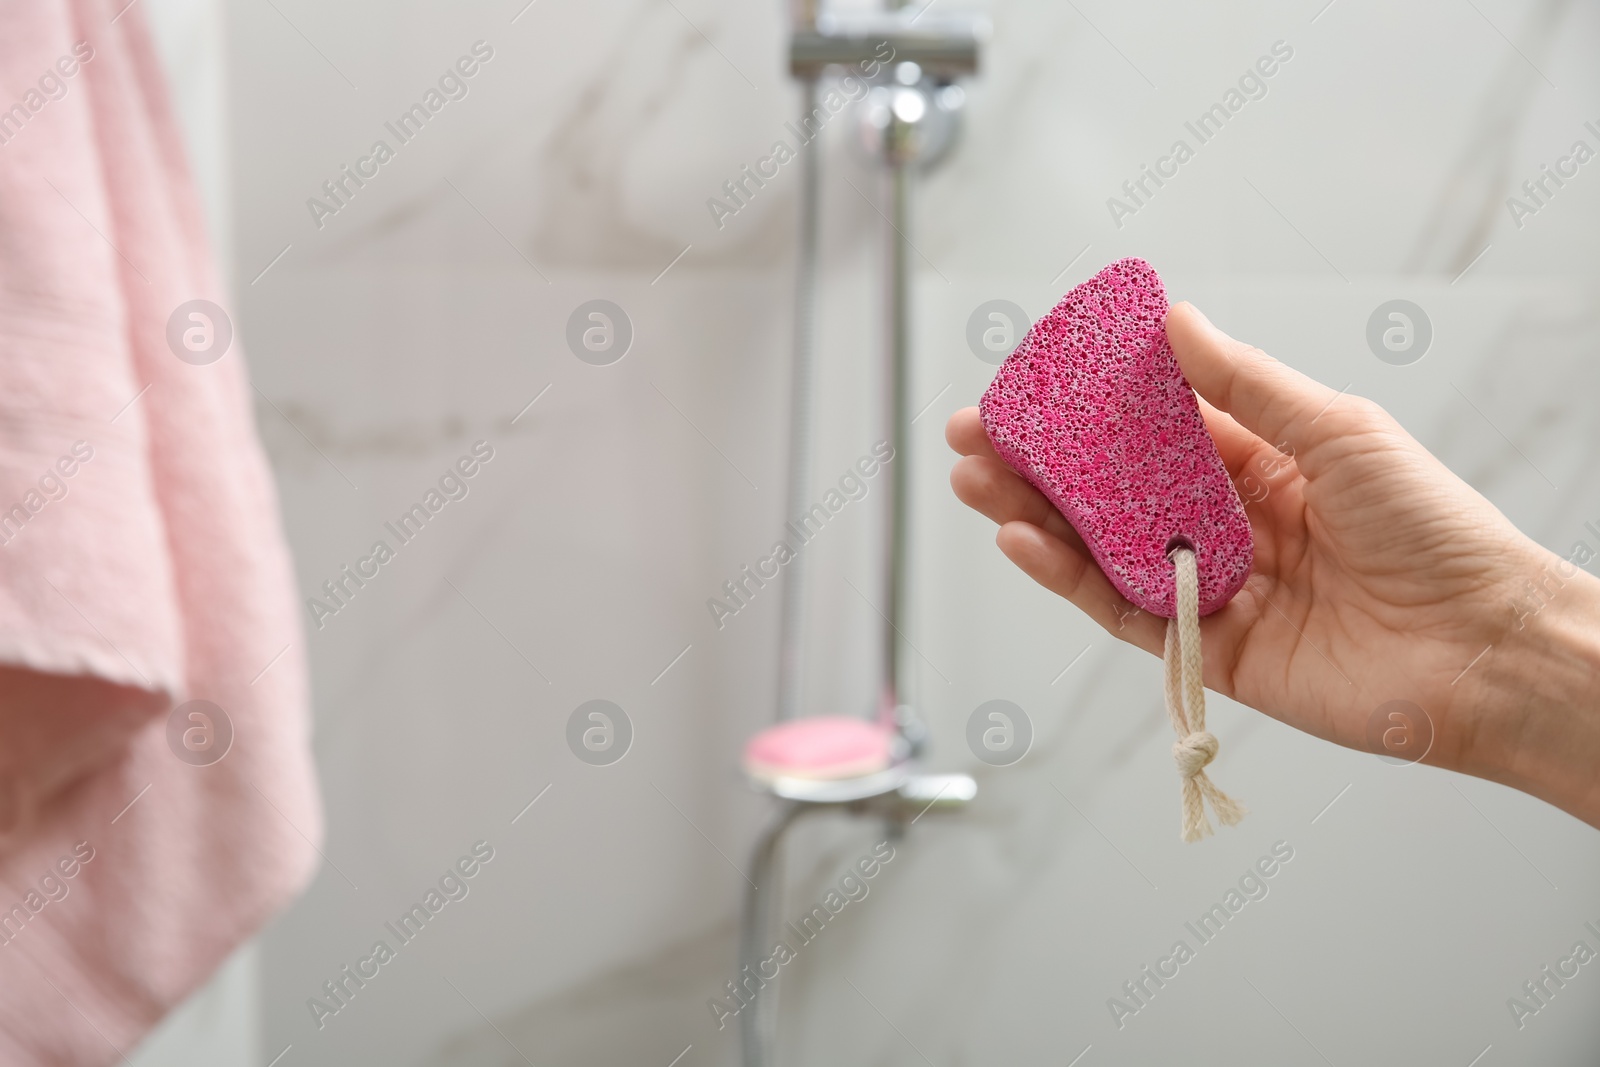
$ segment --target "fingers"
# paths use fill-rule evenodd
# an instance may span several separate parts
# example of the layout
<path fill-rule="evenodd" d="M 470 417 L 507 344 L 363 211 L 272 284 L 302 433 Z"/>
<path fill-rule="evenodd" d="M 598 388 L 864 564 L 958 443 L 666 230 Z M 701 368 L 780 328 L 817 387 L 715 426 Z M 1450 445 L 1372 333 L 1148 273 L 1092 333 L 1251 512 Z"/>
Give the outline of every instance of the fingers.
<path fill-rule="evenodd" d="M 951 485 L 960 500 L 1000 525 L 996 543 L 1011 561 L 1041 585 L 1071 602 L 1114 636 L 1156 655 L 1161 655 L 1165 639 L 1166 620 L 1135 608 L 1111 584 L 1073 527 L 1040 492 L 998 458 L 982 424 L 978 408 L 969 406 L 954 413 L 946 425 L 946 441 L 962 457 L 951 470 Z M 1236 476 L 1260 455 L 1273 449 L 1202 398 L 1199 404 L 1231 475 Z"/>
<path fill-rule="evenodd" d="M 1000 525 L 1016 520 L 1029 523 L 1081 550 L 1085 546 L 1076 531 L 1047 498 L 996 456 L 975 406 L 956 411 L 947 424 L 946 437 L 951 446 L 965 457 L 952 468 L 950 480 L 958 499 Z"/>
<path fill-rule="evenodd" d="M 986 456 L 990 458 L 998 458 L 982 424 L 978 407 L 961 408 L 951 416 L 946 427 L 946 441 L 959 454 L 969 456 Z"/>
<path fill-rule="evenodd" d="M 983 456 L 967 456 L 957 462 L 951 473 L 951 484 L 959 500 L 1001 525 L 1013 521 L 1021 521 L 1042 529 L 1076 549 L 1083 549 L 1083 542 L 1073 527 L 1041 493 L 999 460 Z"/>
<path fill-rule="evenodd" d="M 1166 319 L 1167 334 L 1181 369 L 1195 391 L 1256 437 L 1272 445 L 1287 443 L 1298 457 L 1309 453 L 1319 442 L 1336 433 L 1336 420 L 1318 420 L 1340 394 L 1254 348 L 1231 338 L 1211 324 L 1194 306 L 1185 302 L 1171 308 Z"/>
<path fill-rule="evenodd" d="M 1198 406 L 1230 476 L 1237 481 L 1242 476 L 1248 474 L 1259 461 L 1270 453 L 1276 458 L 1277 450 L 1244 428 L 1228 414 L 1216 408 L 1202 397 L 1197 397 Z"/>
<path fill-rule="evenodd" d="M 1073 546 L 1029 523 L 1014 520 L 1002 526 L 996 537 L 997 544 L 1009 559 L 1039 584 L 1071 602 L 1114 636 L 1159 655 L 1163 645 L 1166 620 L 1134 608 L 1115 589 L 1086 550 L 1080 546 Z"/>
<path fill-rule="evenodd" d="M 1069 600 L 1113 635 L 1158 653 L 1164 636 L 1164 620 L 1135 609 L 1113 587 L 1087 549 L 1078 533 L 1044 496 L 1002 462 L 990 456 L 967 455 L 952 468 L 951 484 L 959 500 L 1001 525 L 996 542 L 1016 565 L 1046 588 Z"/>

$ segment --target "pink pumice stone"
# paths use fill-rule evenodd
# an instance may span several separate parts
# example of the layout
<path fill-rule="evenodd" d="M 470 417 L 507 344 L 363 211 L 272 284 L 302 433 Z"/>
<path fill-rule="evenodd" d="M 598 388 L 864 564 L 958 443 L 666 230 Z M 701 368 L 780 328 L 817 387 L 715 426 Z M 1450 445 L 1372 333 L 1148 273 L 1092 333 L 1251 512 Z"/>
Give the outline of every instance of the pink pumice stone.
<path fill-rule="evenodd" d="M 1227 603 L 1245 583 L 1253 563 L 1253 541 L 1246 513 L 1166 337 L 1167 298 L 1159 275 L 1142 259 L 1116 261 L 1071 291 L 1031 329 L 1001 367 L 980 401 L 981 419 L 999 457 L 1045 495 L 1072 524 L 1113 586 L 1135 606 L 1167 619 L 1175 614 L 1175 571 L 1167 553 L 1178 544 L 1193 547 L 1198 562 L 1200 614 L 1211 614 Z"/>

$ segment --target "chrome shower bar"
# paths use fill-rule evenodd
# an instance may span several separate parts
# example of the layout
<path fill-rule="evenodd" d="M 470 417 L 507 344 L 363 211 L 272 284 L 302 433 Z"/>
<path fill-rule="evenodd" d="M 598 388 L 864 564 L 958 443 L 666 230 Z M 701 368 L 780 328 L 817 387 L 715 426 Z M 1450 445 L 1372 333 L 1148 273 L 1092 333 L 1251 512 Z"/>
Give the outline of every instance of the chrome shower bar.
<path fill-rule="evenodd" d="M 973 74 L 978 70 L 980 46 L 988 31 L 988 20 L 976 15 L 921 16 L 905 8 L 893 11 L 850 14 L 815 13 L 813 5 L 797 0 L 792 10 L 806 9 L 810 17 L 794 26 L 789 46 L 790 73 L 801 79 L 817 78 L 826 67 L 886 59 L 883 47 L 887 43 L 894 62 L 913 62 L 934 78 L 949 78 Z"/>

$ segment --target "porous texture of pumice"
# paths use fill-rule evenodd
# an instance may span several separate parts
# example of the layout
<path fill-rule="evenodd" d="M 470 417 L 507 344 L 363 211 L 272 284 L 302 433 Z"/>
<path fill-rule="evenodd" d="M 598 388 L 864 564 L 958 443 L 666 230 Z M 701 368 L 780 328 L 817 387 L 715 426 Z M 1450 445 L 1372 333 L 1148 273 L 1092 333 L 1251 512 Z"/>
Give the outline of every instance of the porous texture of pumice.
<path fill-rule="evenodd" d="M 980 401 L 981 418 L 999 457 L 1041 491 L 1072 524 L 1114 586 L 1135 606 L 1170 619 L 1175 613 L 1175 570 L 1167 554 L 1174 541 L 1187 542 L 1196 552 L 1200 584 L 1199 609 L 1202 616 L 1220 609 L 1244 584 L 1253 563 L 1253 540 L 1245 511 L 1168 343 L 1164 324 L 1169 302 L 1158 274 L 1142 259 L 1116 261 L 1071 291 L 1033 327 L 1001 367 Z"/>

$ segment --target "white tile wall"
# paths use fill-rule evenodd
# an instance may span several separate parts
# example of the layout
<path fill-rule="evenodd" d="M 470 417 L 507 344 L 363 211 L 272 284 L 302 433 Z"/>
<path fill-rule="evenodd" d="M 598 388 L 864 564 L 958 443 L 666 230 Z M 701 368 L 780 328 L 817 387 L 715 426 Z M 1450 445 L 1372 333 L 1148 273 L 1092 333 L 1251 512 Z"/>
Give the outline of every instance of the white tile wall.
<path fill-rule="evenodd" d="M 262 1062 L 292 1042 L 291 1064 L 586 1064 L 735 1062 L 733 1029 L 717 1033 L 705 1004 L 732 975 L 733 933 L 745 854 L 767 811 L 735 773 L 740 744 L 771 718 L 777 598 L 767 594 L 717 632 L 704 602 L 780 529 L 796 169 L 717 231 L 703 201 L 767 146 L 799 105 L 780 63 L 784 32 L 777 3 L 520 1 L 450 5 L 238 1 L 229 5 L 238 318 L 266 404 L 256 413 L 278 472 L 304 594 L 351 560 L 478 438 L 496 454 L 471 487 L 311 641 L 330 866 L 264 938 Z M 935 733 L 934 764 L 977 774 L 980 799 L 965 816 L 919 824 L 871 892 L 784 975 L 782 1064 L 1456 1063 L 1592 1063 L 1600 980 L 1585 975 L 1519 1032 L 1504 1001 L 1600 919 L 1595 831 L 1521 794 L 1425 768 L 1400 769 L 1318 742 L 1217 697 L 1218 776 L 1254 809 L 1246 823 L 1197 848 L 1180 846 L 1157 663 L 1111 639 L 1012 570 L 946 485 L 945 417 L 976 398 L 992 370 L 964 347 L 966 316 L 998 296 L 1037 314 L 1108 260 L 1137 253 L 1223 326 L 1315 376 L 1387 404 L 1416 436 L 1545 544 L 1565 549 L 1600 512 L 1595 413 L 1600 163 L 1590 164 L 1538 215 L 1514 227 L 1504 197 L 1600 119 L 1600 14 L 1576 3 L 1246 4 L 1000 1 L 959 151 L 918 190 L 914 397 L 936 401 L 914 428 L 915 694 Z M 817 490 L 872 444 L 882 227 L 842 122 L 827 134 Z M 860 712 L 871 702 L 873 613 L 845 582 L 872 589 L 873 507 L 847 512 L 815 547 L 807 702 L 812 711 Z M 1270 891 L 1120 1031 L 1105 1004 L 1277 840 L 1296 850 Z M 496 849 L 470 890 L 319 1031 L 305 1003 L 479 838 Z M 463 100 L 451 103 L 320 231 L 304 202 L 480 38 L 495 49 Z M 1119 229 L 1105 202 L 1279 39 L 1295 51 L 1256 100 Z M 788 869 L 791 908 L 802 911 L 877 832 L 869 825 L 819 822 L 796 833 Z M 1014 768 L 987 769 L 964 749 L 966 715 L 995 696 L 1024 706 L 1038 730 L 1034 751 Z M 1427 358 L 1403 369 L 1373 359 L 1362 330 L 1376 304 L 1401 295 L 1425 307 L 1437 332 Z M 572 309 L 597 296 L 624 306 L 637 332 L 630 354 L 609 368 L 579 363 L 563 342 Z M 566 717 L 597 696 L 624 706 L 637 734 L 624 761 L 584 766 L 565 747 Z"/>

